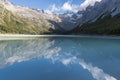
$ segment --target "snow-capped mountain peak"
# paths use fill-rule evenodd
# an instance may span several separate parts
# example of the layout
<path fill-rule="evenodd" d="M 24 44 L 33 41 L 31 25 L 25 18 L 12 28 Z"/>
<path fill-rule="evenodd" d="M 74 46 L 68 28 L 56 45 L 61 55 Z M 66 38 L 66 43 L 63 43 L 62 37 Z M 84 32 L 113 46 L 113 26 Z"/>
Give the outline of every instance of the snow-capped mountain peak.
<path fill-rule="evenodd" d="M 69 30 L 74 29 L 77 25 L 81 25 L 87 22 L 92 22 L 96 21 L 99 17 L 103 17 L 102 18 L 106 16 L 106 15 L 110 15 L 110 13 L 113 17 L 114 16 L 119 13 L 120 13 L 120 0 L 85 0 L 80 6 L 79 8 L 82 8 L 76 13 L 70 14 L 70 16 L 68 16 L 69 14 L 70 13 L 62 15 L 62 18 L 60 15 L 60 19 L 61 18 L 63 22 L 61 22 L 60 21 L 60 25 L 63 23 L 62 28 L 66 29 L 64 30 Z"/>
<path fill-rule="evenodd" d="M 5 8 L 10 11 L 24 18 L 29 18 L 30 21 L 38 22 L 38 19 L 41 18 L 46 21 L 49 20 L 51 20 L 56 23 L 55 24 L 59 25 L 63 30 L 68 31 L 73 29 L 79 25 L 81 25 L 87 22 L 92 22 L 96 21 L 100 16 L 102 18 L 109 14 L 110 16 L 110 13 L 113 17 L 114 16 L 119 13 L 120 13 L 120 0 L 86 0 L 77 8 L 80 8 L 78 12 L 74 13 L 75 12 L 67 12 L 63 14 L 57 14 L 57 15 L 49 11 L 37 9 L 32 9 L 28 7 L 23 7 L 14 5 L 8 1 L 6 0 L 0 0 L 0 4 L 4 5 L 4 9 Z"/>

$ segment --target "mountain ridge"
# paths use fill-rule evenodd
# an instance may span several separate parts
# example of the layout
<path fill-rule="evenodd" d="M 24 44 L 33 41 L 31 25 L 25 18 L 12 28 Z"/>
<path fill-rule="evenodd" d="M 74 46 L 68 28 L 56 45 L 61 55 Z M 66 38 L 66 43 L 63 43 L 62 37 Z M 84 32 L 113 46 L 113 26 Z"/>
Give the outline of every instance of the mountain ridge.
<path fill-rule="evenodd" d="M 82 12 L 83 16 L 83 17 L 78 20 L 80 24 L 74 29 L 73 28 L 72 33 L 79 34 L 93 34 L 108 35 L 119 35 L 120 33 L 120 16 L 119 18 L 120 12 L 120 1 L 118 0 L 110 0 L 112 1 L 107 0 L 103 0 L 100 2 L 95 3 L 95 5 L 94 6 L 90 6 L 85 9 L 87 10 Z M 81 14 L 81 12 L 77 12 L 80 14 Z"/>
<path fill-rule="evenodd" d="M 41 12 L 31 8 L 18 6 L 13 4 L 10 2 L 6 0 L 1 0 L 0 3 L 1 10 L 0 11 L 1 15 L 4 14 L 3 18 L 2 16 L 1 19 L 0 24 L 1 30 L 0 32 L 3 33 L 11 33 L 26 34 L 44 34 L 48 33 L 51 34 L 53 32 L 57 31 L 56 27 L 48 21 L 49 19 L 52 20 L 57 17 L 53 15 L 44 14 Z M 10 19 L 7 19 L 8 18 Z M 2 23 L 3 22 L 5 23 Z M 20 24 L 22 25 L 19 25 Z M 3 28 L 5 29 L 2 29 Z"/>
<path fill-rule="evenodd" d="M 95 26 L 99 25 L 97 26 L 102 25 L 102 27 L 99 27 L 95 28 L 97 33 L 98 28 L 100 33 L 101 28 L 106 30 L 106 25 L 109 30 L 110 30 L 107 24 L 108 23 L 110 23 L 108 19 L 112 20 L 110 22 L 116 25 L 117 23 L 114 23 L 113 19 L 118 20 L 118 21 L 115 21 L 119 24 L 119 16 L 118 16 L 120 12 L 120 1 L 116 0 L 110 0 L 112 1 L 106 0 L 102 0 L 98 2 L 95 2 L 95 4 L 91 6 L 92 5 L 88 5 L 85 10 L 80 10 L 76 13 L 69 12 L 62 14 L 57 14 L 59 15 L 53 14 L 49 14 L 44 12 L 44 10 L 32 9 L 33 8 L 24 7 L 12 4 L 12 3 L 7 0 L 0 0 L 0 15 L 1 13 L 0 20 L 0 33 L 9 33 L 26 34 L 62 34 L 67 32 L 71 32 L 76 34 L 80 33 L 78 34 L 84 33 L 88 31 L 88 32 L 92 32 L 94 30 L 91 30 L 93 26 L 90 26 L 94 24 Z M 118 30 L 119 29 L 119 25 L 118 25 L 117 26 Z M 89 26 L 91 27 L 85 31 Z M 111 28 L 114 29 L 114 28 L 115 27 Z M 117 19 L 116 17 L 117 14 Z M 101 33 L 102 35 L 102 30 Z M 96 24 L 98 25 L 95 25 Z M 78 30 L 75 30 L 76 29 Z M 85 32 L 82 32 L 83 31 Z"/>

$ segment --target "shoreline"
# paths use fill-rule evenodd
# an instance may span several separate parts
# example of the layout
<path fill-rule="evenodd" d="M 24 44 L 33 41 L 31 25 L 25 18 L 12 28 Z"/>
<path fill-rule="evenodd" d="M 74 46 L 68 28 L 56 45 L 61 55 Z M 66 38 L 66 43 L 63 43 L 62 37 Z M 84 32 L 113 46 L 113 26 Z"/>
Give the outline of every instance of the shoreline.
<path fill-rule="evenodd" d="M 94 35 L 33 35 L 19 34 L 0 34 L 0 40 L 19 40 L 23 39 L 21 40 L 25 39 L 29 39 L 42 38 L 61 38 L 59 37 L 64 38 L 95 38 L 108 39 L 120 39 L 120 36 L 108 36 L 104 35 L 106 36 Z"/>

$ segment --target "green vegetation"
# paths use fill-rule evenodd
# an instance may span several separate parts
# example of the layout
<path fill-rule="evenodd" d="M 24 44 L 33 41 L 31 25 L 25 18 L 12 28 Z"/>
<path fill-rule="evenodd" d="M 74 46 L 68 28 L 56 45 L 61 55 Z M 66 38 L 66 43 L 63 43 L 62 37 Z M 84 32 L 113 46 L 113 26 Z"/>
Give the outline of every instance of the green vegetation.
<path fill-rule="evenodd" d="M 110 15 L 107 16 L 103 18 L 99 17 L 101 18 L 98 18 L 98 20 L 94 22 L 90 23 L 83 24 L 82 26 L 78 26 L 77 28 L 72 31 L 73 33 L 80 34 L 93 34 L 108 35 L 120 35 L 120 14 L 117 15 L 113 17 Z"/>
<path fill-rule="evenodd" d="M 3 8 L 4 7 L 0 5 L 0 33 L 3 34 L 7 33 L 16 34 L 39 34 L 50 33 L 50 28 L 51 24 L 46 23 L 43 19 L 39 19 L 38 21 L 42 22 L 42 25 L 39 25 L 33 22 L 26 19 L 21 18 L 20 16 L 16 15 L 9 11 Z"/>

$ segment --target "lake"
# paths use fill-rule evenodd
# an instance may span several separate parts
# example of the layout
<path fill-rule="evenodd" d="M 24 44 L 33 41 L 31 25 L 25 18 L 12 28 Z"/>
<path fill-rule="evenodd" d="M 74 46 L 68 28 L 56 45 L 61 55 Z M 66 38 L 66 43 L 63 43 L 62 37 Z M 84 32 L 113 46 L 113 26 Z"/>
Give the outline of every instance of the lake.
<path fill-rule="evenodd" d="M 12 40 L 0 40 L 0 80 L 120 80 L 120 38 L 104 37 L 54 37 L 42 37 L 40 38 L 36 38 Z"/>

